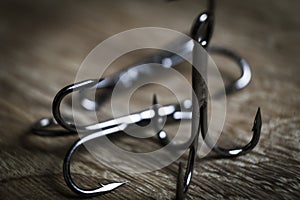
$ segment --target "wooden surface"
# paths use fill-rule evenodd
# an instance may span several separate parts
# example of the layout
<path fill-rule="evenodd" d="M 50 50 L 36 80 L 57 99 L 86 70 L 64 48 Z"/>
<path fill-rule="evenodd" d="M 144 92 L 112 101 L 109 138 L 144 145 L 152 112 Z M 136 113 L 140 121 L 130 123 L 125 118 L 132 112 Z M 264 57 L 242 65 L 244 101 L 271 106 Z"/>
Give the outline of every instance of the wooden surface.
<path fill-rule="evenodd" d="M 188 33 L 192 20 L 204 7 L 204 1 L 200 6 L 194 1 L 165 2 L 161 0 L 149 1 L 130 0 L 126 1 L 50 1 L 46 2 L 36 1 L 1 1 L 0 6 L 0 124 L 0 199 L 78 199 L 79 197 L 69 190 L 62 177 L 62 163 L 66 152 L 77 136 L 52 138 L 35 136 L 29 131 L 32 124 L 37 120 L 51 115 L 51 102 L 58 90 L 74 80 L 78 67 L 87 54 L 100 42 L 108 37 L 125 30 L 138 27 L 151 26 L 164 27 Z M 258 1 L 221 0 L 217 7 L 217 22 L 212 44 L 218 44 L 233 49 L 245 57 L 253 65 L 253 80 L 248 88 L 228 99 L 228 116 L 224 130 L 231 139 L 227 143 L 238 144 L 250 138 L 250 129 L 257 106 L 262 108 L 263 123 L 261 139 L 258 145 L 250 154 L 234 159 L 208 159 L 197 162 L 194 176 L 188 195 L 188 199 L 300 199 L 300 86 L 300 71 L 299 48 L 300 44 L 299 1 L 268 0 Z M 129 183 L 113 192 L 93 199 L 170 199 L 174 197 L 178 162 L 155 172 L 140 174 L 130 174 L 108 171 L 92 158 L 90 154 L 81 150 L 74 159 L 72 168 L 75 180 L 85 186 L 97 186 L 99 182 L 105 183 L 111 180 L 129 180 Z M 150 105 L 151 99 L 147 95 L 148 102 L 140 101 L 139 106 Z M 159 97 L 163 103 L 168 103 L 165 98 Z M 230 137 L 231 132 L 239 137 Z"/>

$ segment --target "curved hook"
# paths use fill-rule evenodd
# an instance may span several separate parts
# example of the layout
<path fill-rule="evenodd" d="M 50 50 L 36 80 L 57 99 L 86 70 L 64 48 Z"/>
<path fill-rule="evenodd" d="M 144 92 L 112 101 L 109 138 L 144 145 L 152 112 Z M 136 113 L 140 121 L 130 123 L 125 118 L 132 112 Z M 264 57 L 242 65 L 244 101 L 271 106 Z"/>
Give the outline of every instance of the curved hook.
<path fill-rule="evenodd" d="M 202 137 L 206 144 L 211 148 L 217 153 L 225 157 L 236 157 L 247 153 L 253 149 L 257 144 L 259 141 L 261 130 L 262 123 L 261 116 L 260 108 L 258 108 L 254 121 L 253 127 L 252 128 L 253 134 L 252 138 L 249 143 L 242 147 L 239 147 L 230 149 L 226 149 L 212 144 L 211 140 L 207 134 L 207 128 L 208 130 L 207 123 L 207 106 L 205 106 L 200 114 L 200 118 L 204 120 L 201 127 L 201 131 Z"/>
<path fill-rule="evenodd" d="M 101 184 L 101 187 L 96 188 L 87 190 L 88 189 L 83 189 L 76 185 L 72 178 L 70 170 L 70 164 L 72 156 L 80 145 L 84 144 L 84 143 L 89 141 L 103 136 L 121 131 L 125 129 L 127 125 L 125 124 L 119 124 L 121 125 L 112 128 L 101 131 L 96 132 L 86 136 L 76 141 L 69 150 L 66 155 L 64 160 L 63 167 L 63 173 L 65 181 L 70 189 L 76 193 L 82 195 L 89 195 L 87 196 L 103 194 L 111 191 L 119 187 L 128 182 L 129 181 L 121 182 L 115 182 L 104 185 Z"/>
<path fill-rule="evenodd" d="M 39 120 L 33 125 L 31 130 L 36 134 L 38 135 L 45 136 L 55 136 L 72 135 L 78 132 L 77 131 L 77 130 L 89 132 L 93 132 L 91 130 L 87 130 L 85 126 L 77 126 L 69 121 L 63 118 L 60 109 L 61 103 L 64 98 L 69 94 L 75 91 L 80 91 L 87 88 L 93 88 L 97 86 L 101 81 L 102 80 L 90 79 L 84 81 L 72 84 L 65 87 L 60 90 L 56 95 L 52 103 L 52 109 L 53 117 L 55 118 L 43 118 Z M 59 125 L 64 128 L 64 130 L 60 129 L 51 129 L 51 127 L 59 127 Z"/>
<path fill-rule="evenodd" d="M 218 46 L 212 46 L 207 48 L 207 51 L 211 54 L 218 54 L 232 60 L 236 63 L 239 70 L 240 70 L 241 74 L 237 79 L 229 83 L 225 87 L 225 94 L 228 95 L 233 94 L 233 93 L 243 89 L 248 86 L 251 80 L 252 76 L 251 72 L 251 68 L 248 62 L 242 57 L 236 53 L 226 48 Z M 81 104 L 84 109 L 93 111 L 98 109 L 105 100 L 109 97 L 111 93 L 110 91 L 113 87 L 116 81 L 121 77 L 116 75 L 119 75 L 117 74 L 111 77 L 106 77 L 98 83 L 94 87 L 90 88 L 85 88 L 79 91 Z M 102 100 L 100 101 L 92 100 L 87 98 L 87 93 L 89 89 L 107 89 L 97 97 Z M 224 94 L 223 90 L 212 95 L 213 98 L 218 98 Z M 138 71 L 139 66 L 141 65 L 137 65 L 129 68 L 130 69 Z M 145 71 L 149 70 L 151 68 L 146 68 L 142 70 Z M 174 66 L 181 62 L 178 61 L 178 63 L 174 63 L 173 62 Z M 179 56 L 176 60 L 180 60 Z M 124 73 L 123 71 L 118 74 Z M 175 57 L 177 55 L 172 55 Z"/>
<path fill-rule="evenodd" d="M 212 46 L 207 49 L 210 53 L 222 55 L 232 60 L 238 65 L 241 72 L 241 74 L 239 78 L 231 83 L 225 86 L 225 94 L 228 95 L 243 89 L 251 82 L 252 75 L 251 70 L 251 68 L 248 62 L 243 58 L 236 53 L 228 49 L 222 47 L 216 46 Z M 223 95 L 223 92 L 220 92 L 213 95 L 213 96 L 218 98 L 221 95 Z"/>
<path fill-rule="evenodd" d="M 251 74 L 251 68 L 248 62 L 243 58 L 236 53 L 228 49 L 222 47 L 216 46 L 212 46 L 207 49 L 209 53 L 222 55 L 228 58 L 233 60 L 238 66 L 241 72 L 241 74 L 239 78 L 225 86 L 225 94 L 229 95 L 242 89 L 246 87 L 250 83 L 252 75 Z M 79 92 L 83 107 L 89 110 L 94 110 L 99 106 L 97 102 L 89 99 L 85 97 L 86 91 L 92 89 L 97 88 L 105 89 L 105 88 L 109 89 L 114 83 L 111 79 L 107 77 L 99 81 L 95 80 L 87 80 L 83 82 L 77 83 L 67 86 L 61 90 L 59 94 L 56 95 L 56 100 L 53 106 L 56 110 L 60 110 L 60 103 L 65 96 L 73 91 L 69 89 L 75 87 Z M 32 131 L 38 135 L 45 136 L 59 136 L 70 135 L 76 133 L 76 130 L 74 129 L 75 125 L 62 118 L 60 112 L 56 117 L 62 125 L 64 120 L 64 126 L 68 126 L 67 131 L 64 129 L 49 129 L 52 127 L 59 126 L 56 120 L 52 118 L 43 118 L 36 122 L 32 127 Z M 212 98 L 217 98 L 222 95 L 224 95 L 223 91 L 213 94 Z M 169 142 L 166 137 L 160 139 L 165 142 L 162 144 L 169 143 Z M 108 97 L 110 95 L 104 94 L 101 97 L 102 100 Z M 77 127 L 83 131 L 87 131 L 86 127 Z M 94 82 L 90 86 L 90 81 Z M 178 145 L 179 144 L 173 144 Z"/>
<path fill-rule="evenodd" d="M 69 85 L 63 88 L 58 92 L 54 98 L 52 105 L 52 112 L 54 117 L 58 124 L 59 124 L 64 128 L 68 130 L 72 133 L 76 132 L 78 129 L 80 130 L 89 131 L 84 128 L 86 127 L 76 126 L 74 124 L 63 119 L 63 118 L 61 114 L 60 107 L 61 103 L 65 96 L 75 91 L 79 91 L 86 88 L 91 88 L 96 86 L 101 80 L 94 79 L 91 79 L 87 80 Z"/>
<path fill-rule="evenodd" d="M 247 153 L 257 145 L 260 136 L 261 124 L 262 126 L 260 109 L 258 109 L 255 119 L 253 129 L 253 136 L 250 142 L 243 147 L 232 149 L 226 149 L 216 145 L 212 146 L 210 140 L 207 134 L 207 92 L 203 78 L 193 69 L 193 89 L 195 92 L 197 99 L 192 99 L 198 101 L 198 108 L 193 103 L 193 119 L 192 133 L 193 141 L 189 148 L 189 154 L 188 161 L 185 173 L 183 173 L 181 162 L 179 165 L 179 169 L 176 195 L 176 199 L 184 199 L 186 195 L 192 179 L 194 166 L 196 159 L 198 145 L 198 141 L 200 129 L 205 142 L 215 151 L 220 154 L 227 157 L 232 157 Z M 70 169 L 71 159 L 78 147 L 84 143 L 96 138 L 123 130 L 126 128 L 127 124 L 119 124 L 118 126 L 102 130 L 97 130 L 93 129 L 90 134 L 75 142 L 68 152 L 64 160 L 63 167 L 63 172 L 64 178 L 69 188 L 75 192 L 82 195 L 95 195 L 109 192 L 125 184 L 127 182 L 113 182 L 94 189 L 83 189 L 76 185 L 72 178 Z M 34 129 L 39 129 L 42 127 L 46 127 L 59 124 L 73 134 L 77 129 L 87 131 L 88 131 L 85 126 L 79 127 L 72 123 L 64 120 L 60 111 L 60 106 L 64 97 L 74 91 L 78 91 L 90 88 L 97 88 L 101 82 L 101 80 L 92 79 L 77 83 L 67 86 L 58 92 L 54 99 L 52 107 L 52 111 L 55 119 L 44 119 L 35 124 Z M 202 13 L 197 17 L 191 31 L 191 36 L 205 48 L 207 47 L 212 36 L 214 25 L 214 0 L 209 0 L 208 12 Z M 238 62 L 242 66 L 242 74 L 240 83 L 237 82 L 226 89 L 230 92 L 241 89 L 247 85 L 250 81 L 249 76 L 245 75 L 245 71 L 250 72 L 249 67 L 245 61 L 228 50 L 216 49 L 211 48 L 213 51 L 225 54 Z M 45 130 L 40 132 L 41 135 L 46 135 L 49 133 Z M 51 129 L 52 135 L 56 134 Z"/>
<path fill-rule="evenodd" d="M 251 140 L 248 144 L 243 147 L 230 149 L 226 149 L 218 146 L 219 145 L 212 145 L 211 140 L 207 135 L 208 126 L 207 119 L 207 95 L 205 95 L 203 104 L 200 109 L 200 121 L 201 133 L 202 137 L 206 144 L 216 152 L 223 156 L 228 157 L 235 157 L 240 155 L 245 154 L 250 151 L 256 146 L 260 138 L 261 124 L 262 126 L 260 109 L 259 107 L 254 121 L 253 129 L 253 136 Z M 213 30 L 214 24 L 214 18 L 215 0 L 208 0 L 209 8 L 210 12 L 201 14 L 199 16 L 196 20 L 191 32 L 192 37 L 199 42 L 202 46 L 207 47 L 208 43 L 206 38 L 211 38 Z M 233 84 L 226 87 L 225 91 L 229 93 L 239 90 L 243 88 L 248 85 L 251 79 L 251 71 L 248 63 L 243 59 L 234 53 L 228 50 L 220 48 L 211 48 L 211 51 L 215 51 L 217 53 L 221 53 L 230 57 L 236 61 L 242 68 L 242 76 Z M 202 88 L 207 94 L 206 87 Z M 207 19 L 207 22 L 202 20 Z M 201 78 L 198 79 L 201 81 Z"/>

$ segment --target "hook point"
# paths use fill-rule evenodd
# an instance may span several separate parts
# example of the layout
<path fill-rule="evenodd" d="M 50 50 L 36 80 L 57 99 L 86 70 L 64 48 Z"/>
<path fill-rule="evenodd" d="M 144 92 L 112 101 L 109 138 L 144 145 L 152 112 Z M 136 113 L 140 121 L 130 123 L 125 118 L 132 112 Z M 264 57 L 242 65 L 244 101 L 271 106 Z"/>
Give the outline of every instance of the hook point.
<path fill-rule="evenodd" d="M 256 131 L 261 129 L 262 124 L 261 113 L 260 107 L 258 107 L 254 122 L 254 124 L 252 130 L 252 131 Z"/>
<path fill-rule="evenodd" d="M 155 94 L 153 94 L 153 97 L 152 104 L 155 105 L 159 102 L 157 100 L 157 95 Z"/>

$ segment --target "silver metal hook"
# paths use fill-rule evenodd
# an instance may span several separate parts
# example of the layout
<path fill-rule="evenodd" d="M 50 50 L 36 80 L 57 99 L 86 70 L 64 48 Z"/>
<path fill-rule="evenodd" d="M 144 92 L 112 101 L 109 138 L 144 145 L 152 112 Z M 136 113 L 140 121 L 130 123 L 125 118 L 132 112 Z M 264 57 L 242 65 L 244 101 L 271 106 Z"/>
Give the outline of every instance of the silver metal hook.
<path fill-rule="evenodd" d="M 59 125 L 69 131 L 69 134 L 73 134 L 78 132 L 85 133 L 91 133 L 103 130 L 112 127 L 117 126 L 122 123 L 130 124 L 139 123 L 146 120 L 150 120 L 158 116 L 171 118 L 173 121 L 184 120 L 191 120 L 191 115 L 187 114 L 191 112 L 191 104 L 186 102 L 190 100 L 186 100 L 180 104 L 172 104 L 161 106 L 159 108 L 160 112 L 154 112 L 153 108 L 148 109 L 135 113 L 105 121 L 83 126 L 78 126 L 71 122 L 66 121 L 62 116 L 60 108 L 61 103 L 65 97 L 73 92 L 82 90 L 88 88 L 93 87 L 97 84 L 102 82 L 94 79 L 83 81 L 82 82 L 72 84 L 65 87 L 60 90 L 56 95 L 53 101 L 52 107 L 54 119 L 49 118 L 40 120 L 33 126 L 35 133 L 42 135 L 50 135 L 59 134 L 59 131 L 55 132 L 51 132 L 54 130 L 49 130 L 50 133 L 48 133 L 47 127 L 51 125 Z M 136 120 L 131 120 L 134 118 Z M 155 106 L 155 104 L 152 105 Z"/>
<path fill-rule="evenodd" d="M 94 131 L 97 130 L 93 128 L 94 132 L 76 141 L 71 147 L 65 157 L 63 165 L 63 172 L 64 178 L 66 182 L 70 189 L 76 193 L 83 195 L 96 195 L 105 193 L 113 190 L 121 186 L 128 181 L 120 182 L 115 182 L 104 185 L 98 188 L 86 190 L 81 188 L 73 181 L 70 170 L 70 165 L 71 159 L 77 149 L 83 144 L 94 139 L 98 138 L 119 132 L 125 130 L 129 125 L 135 123 L 143 121 L 141 120 L 157 119 L 160 117 L 164 117 L 173 116 L 174 112 L 178 114 L 176 115 L 180 115 L 180 111 L 177 109 L 181 106 L 177 105 L 158 106 L 155 94 L 153 100 L 153 109 L 143 111 L 139 113 L 134 113 L 137 114 L 143 113 L 145 117 L 139 121 L 129 121 L 133 118 L 129 116 L 124 116 L 119 118 L 93 125 L 96 126 L 98 131 Z M 183 114 L 182 117 L 172 118 L 175 120 L 190 119 L 190 117 Z M 148 116 L 144 114 L 148 111 L 152 111 L 156 114 Z M 192 109 L 189 107 L 185 107 L 185 109 Z M 118 123 L 118 121 L 122 121 L 124 123 Z M 164 109 L 160 112 L 159 109 Z M 160 113 L 165 113 L 163 114 L 158 115 Z"/>
<path fill-rule="evenodd" d="M 127 125 L 128 124 L 120 124 L 118 126 L 104 130 L 93 133 L 82 138 L 76 141 L 71 147 L 67 153 L 64 160 L 63 167 L 63 173 L 65 181 L 70 189 L 76 193 L 82 195 L 97 195 L 109 192 L 123 185 L 129 181 L 118 182 L 115 182 L 109 183 L 105 185 L 101 185 L 100 187 L 92 189 L 83 189 L 81 188 L 73 181 L 70 170 L 71 159 L 75 152 L 80 146 L 81 145 L 91 140 L 121 131 L 125 129 Z"/>
<path fill-rule="evenodd" d="M 200 116 L 201 111 L 207 100 L 207 93 L 206 84 L 203 75 L 206 75 L 206 67 L 208 66 L 203 66 L 202 71 L 202 76 L 193 66 L 192 71 L 192 85 L 195 96 L 193 94 L 192 104 L 193 102 L 192 117 L 192 129 L 193 141 L 189 148 L 189 153 L 188 160 L 186 168 L 185 173 L 183 173 L 181 164 L 179 164 L 179 169 L 177 181 L 176 199 L 184 199 L 188 191 L 193 175 L 194 169 L 194 165 L 196 161 L 198 145 L 199 133 L 203 124 L 203 120 Z M 200 44 L 205 49 L 208 45 L 212 36 L 214 23 L 214 17 L 213 13 L 205 12 L 199 15 L 196 19 L 191 30 L 191 34 L 192 38 Z M 203 59 L 205 60 L 208 58 L 202 56 L 200 59 L 195 53 L 198 47 L 199 46 L 195 45 L 193 51 L 194 53 L 193 59 L 194 63 L 199 63 L 199 60 Z"/>
<path fill-rule="evenodd" d="M 76 185 L 72 178 L 70 170 L 71 160 L 72 156 L 81 145 L 88 141 L 124 130 L 130 125 L 145 120 L 156 120 L 160 117 L 170 117 L 174 120 L 192 119 L 192 142 L 189 148 L 189 154 L 185 172 L 183 172 L 183 168 L 180 162 L 179 167 L 176 194 L 176 199 L 183 199 L 186 197 L 192 178 L 197 155 L 198 142 L 200 131 L 205 142 L 216 152 L 225 157 L 232 157 L 241 155 L 246 153 L 253 149 L 257 144 L 260 136 L 261 124 L 261 118 L 260 109 L 258 109 L 255 119 L 253 129 L 253 136 L 250 142 L 243 147 L 232 149 L 225 149 L 216 145 L 212 145 L 207 134 L 207 90 L 204 79 L 193 67 L 192 76 L 192 81 L 193 89 L 196 95 L 192 100 L 193 102 L 192 107 L 182 110 L 180 105 L 157 106 L 157 100 L 155 96 L 153 99 L 153 108 L 141 112 L 154 112 L 154 115 L 145 115 L 139 117 L 137 121 L 132 121 L 130 116 L 135 115 L 139 116 L 142 113 L 136 113 L 106 121 L 84 126 L 76 126 L 74 123 L 63 118 L 60 109 L 61 102 L 67 95 L 75 91 L 79 91 L 82 97 L 82 104 L 85 108 L 94 110 L 100 105 L 99 102 L 94 102 L 86 98 L 86 92 L 91 89 L 113 87 L 120 78 L 123 73 L 127 73 L 128 69 L 113 76 L 104 78 L 100 80 L 92 79 L 73 84 L 65 87 L 56 94 L 52 106 L 52 110 L 54 118 L 45 118 L 34 124 L 33 131 L 40 135 L 64 135 L 77 133 L 77 131 L 87 133 L 88 135 L 76 141 L 69 150 L 65 158 L 63 166 L 63 172 L 65 180 L 68 186 L 75 192 L 82 195 L 95 195 L 109 192 L 125 184 L 127 182 L 113 182 L 94 189 L 83 189 Z M 191 35 L 193 39 L 199 43 L 202 47 L 207 48 L 213 33 L 214 23 L 214 14 L 215 0 L 209 0 L 208 12 L 202 13 L 197 17 L 191 30 Z M 207 49 L 213 53 L 219 53 L 228 57 L 236 61 L 240 66 L 242 73 L 241 77 L 236 81 L 226 87 L 226 94 L 239 90 L 247 86 L 251 79 L 251 73 L 249 64 L 243 59 L 234 53 L 226 49 L 218 47 L 212 47 Z M 158 57 L 154 62 L 164 64 L 164 59 L 169 58 L 171 62 L 171 66 L 178 64 L 180 60 L 176 55 L 169 54 Z M 157 124 L 158 133 L 157 135 L 161 143 L 165 144 L 169 142 L 166 134 L 161 134 L 163 130 L 161 124 Z M 165 116 L 158 116 L 160 109 L 164 109 L 169 106 L 173 107 L 172 111 L 166 112 Z M 49 127 L 59 125 L 64 128 L 64 131 L 57 130 L 57 131 L 46 129 Z M 145 71 L 143 67 L 137 66 L 129 70 L 135 70 L 139 74 Z M 174 112 L 181 112 L 181 117 L 177 118 L 174 117 Z M 197 51 L 189 52 L 183 48 L 184 53 L 194 53 Z M 181 145 L 175 143 L 172 145 Z"/>
<path fill-rule="evenodd" d="M 200 116 L 204 119 L 201 127 L 201 131 L 202 137 L 206 144 L 215 151 L 215 152 L 224 157 L 236 157 L 247 153 L 253 149 L 257 144 L 259 141 L 261 130 L 262 123 L 261 116 L 260 108 L 258 108 L 254 121 L 252 129 L 253 133 L 253 135 L 249 143 L 244 146 L 235 148 L 227 149 L 221 147 L 217 145 L 213 145 L 213 143 L 209 136 L 208 134 L 207 136 L 207 128 L 208 130 L 207 123 L 207 106 L 204 106 Z"/>
<path fill-rule="evenodd" d="M 109 77 L 105 77 L 94 86 L 90 88 L 88 87 L 79 91 L 80 102 L 83 107 L 88 110 L 97 110 L 102 104 L 106 100 L 110 97 L 112 89 L 119 80 L 122 75 L 128 73 L 129 69 L 132 73 L 133 70 L 136 74 L 148 74 L 152 73 L 153 68 L 149 65 L 141 65 L 137 64 Z M 233 51 L 223 47 L 217 46 L 212 46 L 207 48 L 207 52 L 210 54 L 217 54 L 229 59 L 235 62 L 237 66 L 241 73 L 240 77 L 234 80 L 225 86 L 225 93 L 220 91 L 215 94 L 213 94 L 212 98 L 217 98 L 223 95 L 229 95 L 241 90 L 248 86 L 251 80 L 252 75 L 251 70 L 250 64 L 242 57 Z M 146 62 L 155 63 L 159 63 L 164 65 L 164 60 L 169 60 L 169 67 L 173 67 L 185 61 L 181 58 L 181 56 L 170 53 L 165 55 L 156 56 L 146 59 Z M 87 92 L 92 89 L 102 89 L 106 91 L 100 94 L 98 100 L 92 100 L 87 98 Z M 180 43 L 179 46 L 182 47 L 181 54 L 192 54 L 192 51 L 190 51 L 190 45 L 193 40 L 188 41 Z M 130 81 L 135 81 L 133 80 L 127 80 Z"/>
<path fill-rule="evenodd" d="M 216 145 L 211 145 L 206 134 L 207 134 L 207 87 L 205 83 L 204 78 L 193 68 L 192 74 L 193 88 L 196 96 L 195 100 L 198 100 L 199 109 L 193 104 L 192 130 L 195 136 L 194 141 L 190 147 L 188 161 L 185 174 L 183 175 L 181 164 L 179 166 L 178 180 L 177 183 L 176 199 L 185 199 L 192 178 L 198 143 L 198 139 L 200 130 L 201 128 L 201 133 L 204 140 L 213 150 L 223 156 L 228 157 L 232 157 L 241 155 L 246 153 L 253 149 L 257 144 L 259 140 L 261 127 L 261 118 L 260 109 L 258 109 L 254 122 L 253 130 L 254 132 L 253 136 L 251 140 L 248 144 L 243 147 L 234 149 L 225 149 L 220 147 Z M 209 7 L 212 12 L 204 13 L 200 14 L 196 19 L 191 31 L 191 35 L 193 39 L 199 42 L 204 48 L 208 46 L 208 44 L 213 32 L 214 20 L 214 16 L 213 12 L 214 8 L 214 1 L 209 1 Z M 229 51 L 222 51 L 227 55 L 231 56 L 241 63 L 243 67 L 244 62 Z M 236 89 L 240 88 L 234 84 L 232 88 L 227 88 L 227 92 L 231 91 L 236 88 Z M 196 117 L 199 113 L 200 117 L 199 122 Z M 201 69 L 205 71 L 207 69 Z M 194 125 L 194 132 L 193 130 Z M 194 97 L 193 100 L 194 103 Z"/>

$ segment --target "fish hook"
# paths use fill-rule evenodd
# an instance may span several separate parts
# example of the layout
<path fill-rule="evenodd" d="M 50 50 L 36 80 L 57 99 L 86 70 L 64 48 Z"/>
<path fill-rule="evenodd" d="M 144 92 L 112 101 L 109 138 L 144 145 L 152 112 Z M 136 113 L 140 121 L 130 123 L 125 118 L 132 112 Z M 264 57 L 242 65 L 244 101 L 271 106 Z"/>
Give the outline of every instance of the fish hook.
<path fill-rule="evenodd" d="M 75 151 L 83 144 L 91 140 L 101 137 L 124 130 L 127 126 L 126 124 L 121 124 L 117 126 L 112 128 L 99 131 L 86 136 L 76 141 L 71 147 L 67 153 L 64 160 L 63 167 L 63 173 L 65 181 L 69 188 L 76 193 L 81 195 L 92 196 L 106 193 L 116 189 L 117 188 L 127 183 L 129 181 L 119 182 L 115 182 L 109 183 L 105 185 L 101 184 L 101 187 L 96 188 L 92 189 L 83 189 L 78 186 L 73 180 L 71 174 L 70 167 L 72 155 L 74 155 Z"/>
<path fill-rule="evenodd" d="M 253 136 L 251 140 L 246 146 L 229 149 L 225 149 L 217 145 L 213 145 L 210 138 L 207 134 L 208 128 L 208 120 L 207 96 L 205 95 L 203 104 L 200 109 L 200 120 L 201 134 L 203 139 L 205 143 L 217 153 L 225 157 L 236 157 L 247 153 L 253 149 L 257 144 L 259 140 L 260 136 L 261 128 L 262 124 L 260 108 L 258 108 L 254 121 L 252 130 L 253 132 Z M 215 0 L 208 0 L 208 10 L 210 11 L 199 16 L 199 20 L 196 20 L 191 32 L 191 35 L 195 41 L 196 39 L 203 47 L 203 42 L 204 40 L 204 45 L 208 45 L 207 39 L 203 40 L 204 37 L 210 39 L 213 33 L 214 22 L 214 18 Z M 228 86 L 225 90 L 227 94 L 237 90 L 241 89 L 250 82 L 251 77 L 251 73 L 250 68 L 247 62 L 243 59 L 229 50 L 218 48 L 212 48 L 213 51 L 221 53 L 230 57 L 238 63 L 244 70 L 242 70 L 243 73 L 241 78 L 236 82 L 232 85 Z M 201 17 L 201 16 L 206 15 L 202 19 L 208 19 L 206 23 L 206 21 L 201 22 Z M 205 92 L 207 95 L 207 89 L 205 85 L 202 89 L 206 91 Z"/>
<path fill-rule="evenodd" d="M 185 198 L 187 194 L 192 178 L 197 155 L 199 133 L 202 127 L 204 119 L 201 116 L 201 112 L 206 104 L 207 98 L 207 91 L 205 81 L 201 75 L 194 66 L 192 69 L 192 86 L 195 96 L 193 94 L 192 103 L 193 107 L 192 112 L 192 136 L 194 139 L 192 143 L 189 148 L 188 160 L 185 173 L 184 173 L 180 162 L 179 167 L 177 179 L 176 194 L 176 199 L 180 200 Z M 214 21 L 214 12 L 213 14 L 214 6 L 214 0 L 210 0 L 208 3 L 208 11 L 202 13 L 198 15 L 193 25 L 191 30 L 191 34 L 192 38 L 200 44 L 203 48 L 207 48 L 213 33 Z M 198 62 L 197 56 L 193 56 L 194 61 Z M 196 53 L 195 48 L 199 48 L 194 44 L 194 51 Z M 205 71 L 207 69 L 201 69 Z M 197 101 L 197 104 L 194 102 Z"/>
<path fill-rule="evenodd" d="M 259 141 L 261 130 L 262 125 L 261 114 L 260 108 L 257 110 L 252 129 L 253 133 L 253 135 L 249 143 L 244 146 L 235 148 L 227 149 L 221 147 L 217 145 L 213 145 L 212 142 L 211 138 L 207 135 L 208 126 L 207 125 L 207 105 L 205 105 L 202 109 L 200 116 L 203 120 L 201 128 L 201 131 L 202 137 L 206 144 L 211 148 L 217 153 L 222 156 L 227 157 L 236 157 L 247 153 L 253 149 L 257 144 Z"/>

